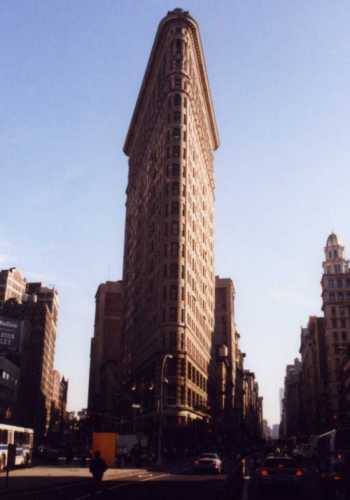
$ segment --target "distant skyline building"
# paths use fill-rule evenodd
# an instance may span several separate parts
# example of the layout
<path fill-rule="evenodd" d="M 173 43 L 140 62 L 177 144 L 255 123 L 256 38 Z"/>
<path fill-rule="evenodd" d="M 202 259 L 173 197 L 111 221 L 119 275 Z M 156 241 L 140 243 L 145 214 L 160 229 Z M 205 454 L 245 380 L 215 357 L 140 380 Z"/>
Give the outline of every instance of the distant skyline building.
<path fill-rule="evenodd" d="M 323 317 L 310 316 L 307 328 L 301 328 L 301 334 L 300 351 L 302 364 L 301 383 L 301 387 L 302 429 L 305 434 L 315 434 L 327 430 L 328 426 L 327 381 L 327 363 L 325 339 L 325 321 Z"/>
<path fill-rule="evenodd" d="M 19 378 L 17 393 L 17 402 L 11 410 L 12 419 L 13 423 L 34 428 L 37 440 L 43 439 L 48 429 L 50 419 L 53 389 L 53 375 L 59 301 L 57 289 L 44 286 L 40 283 L 28 283 L 16 268 L 0 271 L 2 286 L 1 290 L 0 311 L 0 355 L 15 365 L 19 369 L 16 373 Z"/>
<path fill-rule="evenodd" d="M 103 416 L 107 417 L 115 414 L 116 406 L 118 375 L 120 373 L 121 355 L 121 334 L 123 303 L 123 285 L 122 281 L 109 281 L 99 285 L 96 294 L 95 318 L 94 335 L 91 341 L 89 386 L 88 405 L 88 409 L 91 415 L 98 415 L 103 423 Z"/>
<path fill-rule="evenodd" d="M 14 267 L 0 271 L 0 301 L 5 302 L 10 299 L 16 299 L 20 303 L 21 303 L 25 294 L 27 282 L 22 276 L 20 272 Z"/>
<path fill-rule="evenodd" d="M 123 278 L 124 286 L 123 368 L 124 378 L 140 387 L 144 384 L 154 382 L 155 399 L 139 395 L 144 419 L 157 419 L 157 406 L 163 382 L 161 368 L 166 353 L 174 357 L 168 360 L 166 369 L 168 382 L 164 402 L 164 425 L 169 426 L 185 425 L 196 419 L 209 419 L 208 387 L 212 382 L 214 367 L 211 360 L 214 323 L 215 279 L 214 270 L 214 182 L 213 153 L 220 145 L 198 24 L 189 13 L 175 8 L 160 22 L 126 139 L 124 151 L 129 158 L 129 172 L 127 192 Z"/>
<path fill-rule="evenodd" d="M 52 377 L 53 381 L 52 397 L 51 398 L 52 404 L 57 414 L 63 418 L 65 417 L 66 411 L 67 400 L 68 386 L 68 381 L 58 370 L 54 369 Z"/>
<path fill-rule="evenodd" d="M 283 438 L 291 436 L 296 436 L 300 433 L 302 413 L 301 384 L 302 362 L 296 357 L 293 364 L 287 365 L 284 383 L 284 392 L 283 405 L 282 418 L 280 430 L 280 437 Z"/>
<path fill-rule="evenodd" d="M 327 356 L 327 367 L 328 417 L 329 423 L 335 423 L 339 417 L 341 392 L 342 391 L 340 374 L 347 354 L 347 347 L 350 342 L 350 279 L 349 262 L 345 257 L 345 248 L 340 242 L 336 234 L 332 232 L 328 238 L 324 249 L 325 255 L 325 260 L 322 265 L 324 271 L 321 282 L 322 290 L 322 308 L 324 313 L 325 323 L 325 345 Z"/>
<path fill-rule="evenodd" d="M 350 277 L 349 262 L 345 256 L 345 247 L 341 244 L 337 235 L 333 231 L 328 237 L 324 248 L 325 258 L 323 262 L 323 273 L 321 281 L 323 317 L 310 316 L 307 327 L 302 329 L 300 346 L 301 362 L 296 360 L 294 366 L 288 365 L 285 383 L 285 389 L 281 429 L 285 435 L 302 434 L 315 434 L 320 433 L 335 426 L 349 424 L 350 418 L 346 405 L 348 381 L 348 367 L 350 338 Z"/>
<path fill-rule="evenodd" d="M 215 315 L 214 344 L 217 372 L 213 403 L 216 408 L 216 412 L 223 417 L 228 418 L 232 426 L 237 423 L 235 419 L 235 406 L 236 374 L 237 370 L 238 342 L 239 336 L 236 330 L 235 317 L 235 289 L 233 281 L 229 278 L 221 278 L 216 275 L 215 284 Z"/>

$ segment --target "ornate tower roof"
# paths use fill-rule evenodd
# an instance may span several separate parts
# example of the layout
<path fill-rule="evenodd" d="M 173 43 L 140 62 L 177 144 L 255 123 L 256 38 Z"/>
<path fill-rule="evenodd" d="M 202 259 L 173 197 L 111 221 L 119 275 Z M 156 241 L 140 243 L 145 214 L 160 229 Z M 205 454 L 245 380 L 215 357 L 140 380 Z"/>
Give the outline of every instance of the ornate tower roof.
<path fill-rule="evenodd" d="M 332 246 L 336 246 L 340 244 L 337 235 L 333 232 L 327 237 L 326 247 Z"/>
<path fill-rule="evenodd" d="M 332 274 L 343 273 L 348 272 L 349 268 L 349 261 L 345 257 L 345 247 L 341 245 L 337 235 L 333 232 L 327 237 L 326 245 L 324 249 L 325 255 L 325 260 L 323 263 L 324 274 Z"/>

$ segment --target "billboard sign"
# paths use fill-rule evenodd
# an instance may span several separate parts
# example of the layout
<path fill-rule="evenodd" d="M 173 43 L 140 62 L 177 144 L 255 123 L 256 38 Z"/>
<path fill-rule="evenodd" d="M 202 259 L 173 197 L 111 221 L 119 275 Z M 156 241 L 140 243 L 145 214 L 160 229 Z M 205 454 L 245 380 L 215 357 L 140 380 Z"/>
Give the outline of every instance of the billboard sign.
<path fill-rule="evenodd" d="M 9 351 L 15 352 L 19 350 L 20 333 L 20 325 L 19 321 L 11 320 L 5 319 L 7 318 L 0 317 L 0 352 Z"/>

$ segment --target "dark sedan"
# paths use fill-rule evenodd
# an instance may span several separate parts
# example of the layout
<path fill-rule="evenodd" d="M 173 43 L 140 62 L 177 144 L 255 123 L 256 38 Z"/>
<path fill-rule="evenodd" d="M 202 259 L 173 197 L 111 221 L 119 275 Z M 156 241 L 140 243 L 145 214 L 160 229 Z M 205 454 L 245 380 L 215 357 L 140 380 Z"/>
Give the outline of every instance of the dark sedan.
<path fill-rule="evenodd" d="M 288 489 L 294 489 L 298 490 L 302 485 L 304 478 L 304 471 L 293 458 L 285 456 L 281 457 L 277 456 L 270 457 L 266 458 L 261 467 L 257 471 L 258 484 L 262 490 L 276 486 Z"/>

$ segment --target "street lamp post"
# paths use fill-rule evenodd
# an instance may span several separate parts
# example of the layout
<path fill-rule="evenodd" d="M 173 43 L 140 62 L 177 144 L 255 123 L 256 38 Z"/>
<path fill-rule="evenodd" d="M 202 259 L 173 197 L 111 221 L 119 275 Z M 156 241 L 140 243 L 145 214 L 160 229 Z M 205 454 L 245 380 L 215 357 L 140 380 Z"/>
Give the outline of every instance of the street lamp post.
<path fill-rule="evenodd" d="M 165 378 L 165 373 L 166 361 L 169 359 L 173 359 L 174 356 L 171 354 L 164 354 L 161 364 L 160 377 L 160 390 L 159 413 L 159 427 L 158 431 L 157 454 L 157 465 L 162 465 L 162 430 L 163 408 L 163 393 Z"/>

